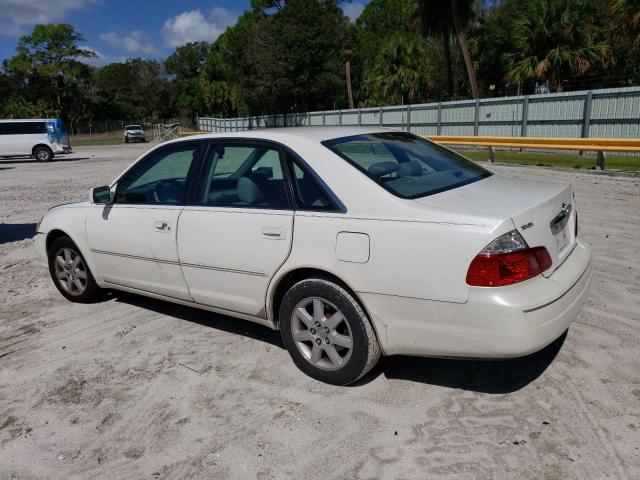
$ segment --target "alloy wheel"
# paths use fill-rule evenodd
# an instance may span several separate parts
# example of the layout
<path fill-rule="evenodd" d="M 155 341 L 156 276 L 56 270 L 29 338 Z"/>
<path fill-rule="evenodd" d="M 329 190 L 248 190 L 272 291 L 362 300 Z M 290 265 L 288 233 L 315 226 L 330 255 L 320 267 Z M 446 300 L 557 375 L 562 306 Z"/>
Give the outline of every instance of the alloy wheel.
<path fill-rule="evenodd" d="M 350 359 L 353 347 L 353 336 L 347 319 L 343 313 L 333 304 L 324 299 L 317 297 L 311 297 L 303 300 L 296 305 L 291 318 L 291 329 L 296 346 L 304 358 L 315 367 L 325 370 L 337 370 L 345 366 Z"/>
<path fill-rule="evenodd" d="M 57 251 L 54 257 L 54 268 L 56 280 L 63 289 L 72 296 L 79 296 L 83 294 L 87 287 L 87 269 L 81 256 L 75 251 L 68 247 L 63 247 Z"/>

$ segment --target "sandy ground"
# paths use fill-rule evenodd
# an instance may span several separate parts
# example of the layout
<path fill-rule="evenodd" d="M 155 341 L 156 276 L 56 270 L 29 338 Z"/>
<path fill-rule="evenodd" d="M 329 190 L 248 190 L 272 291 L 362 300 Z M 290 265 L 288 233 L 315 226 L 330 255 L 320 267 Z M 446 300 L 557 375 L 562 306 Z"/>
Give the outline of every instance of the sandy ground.
<path fill-rule="evenodd" d="M 32 246 L 36 222 L 48 206 L 86 195 L 88 187 L 107 183 L 150 145 L 83 147 L 65 160 L 48 164 L 0 159 L 0 465 L 0 479 L 228 478 L 393 479 L 435 478 L 476 479 L 640 478 L 640 178 L 535 168 L 496 166 L 495 171 L 528 178 L 536 176 L 573 181 L 580 215 L 580 236 L 595 247 L 595 272 L 591 297 L 566 337 L 531 357 L 501 363 L 388 357 L 358 385 L 346 388 L 326 386 L 305 376 L 294 367 L 275 332 L 242 321 L 121 293 L 98 305 L 72 305 L 56 292 L 45 270 L 37 264 Z"/>

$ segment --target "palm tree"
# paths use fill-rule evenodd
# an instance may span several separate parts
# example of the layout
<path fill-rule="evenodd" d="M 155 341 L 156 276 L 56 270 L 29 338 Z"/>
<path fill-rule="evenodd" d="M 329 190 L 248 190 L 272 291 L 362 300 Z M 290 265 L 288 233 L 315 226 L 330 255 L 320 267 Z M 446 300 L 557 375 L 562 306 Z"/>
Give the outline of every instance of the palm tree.
<path fill-rule="evenodd" d="M 632 43 L 635 50 L 640 53 L 640 0 L 609 0 L 609 8 L 610 16 L 613 22 L 612 31 L 613 40 L 617 42 L 627 39 Z"/>
<path fill-rule="evenodd" d="M 598 16 L 598 3 L 594 0 L 533 0 L 525 14 L 515 22 L 512 36 L 514 45 L 514 52 L 505 55 L 508 72 L 507 77 L 514 82 L 532 79 L 549 82 L 556 91 L 563 91 L 563 82 L 567 77 L 584 74 L 593 69 L 607 66 L 614 62 L 611 49 L 601 28 L 593 22 Z"/>
<path fill-rule="evenodd" d="M 479 98 L 479 92 L 467 41 L 465 29 L 469 23 L 473 12 L 473 0 L 415 0 L 414 26 L 422 35 L 438 38 L 442 43 L 444 52 L 447 75 L 447 85 L 449 97 L 453 96 L 453 74 L 450 44 L 450 34 L 455 32 L 462 52 L 473 98 Z"/>
<path fill-rule="evenodd" d="M 431 62 L 424 62 L 427 55 L 426 45 L 423 39 L 413 34 L 396 34 L 386 42 L 376 58 L 376 66 L 371 77 L 371 90 L 377 101 L 389 104 L 395 104 L 405 101 L 412 103 L 421 98 L 426 98 L 426 94 L 432 87 L 431 75 L 429 70 Z"/>

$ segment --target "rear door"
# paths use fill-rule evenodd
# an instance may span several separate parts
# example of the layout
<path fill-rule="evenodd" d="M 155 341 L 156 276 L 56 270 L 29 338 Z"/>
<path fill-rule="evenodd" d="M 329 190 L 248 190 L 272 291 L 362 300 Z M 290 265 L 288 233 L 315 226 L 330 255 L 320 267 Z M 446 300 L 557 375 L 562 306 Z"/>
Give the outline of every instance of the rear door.
<path fill-rule="evenodd" d="M 189 141 L 169 145 L 154 151 L 141 160 L 119 179 L 114 204 L 102 205 L 93 205 L 86 219 L 87 240 L 95 261 L 97 273 L 106 281 L 118 286 L 124 286 L 185 300 L 191 299 L 179 262 L 176 239 L 178 223 L 192 178 L 203 142 Z"/>
<path fill-rule="evenodd" d="M 264 317 L 266 292 L 271 278 L 288 257 L 291 247 L 293 228 L 293 214 L 283 158 L 278 148 L 267 143 L 242 140 L 211 143 L 203 165 L 200 187 L 192 205 L 186 206 L 180 217 L 178 232 L 178 251 L 184 274 L 192 296 L 196 302 L 247 315 Z"/>

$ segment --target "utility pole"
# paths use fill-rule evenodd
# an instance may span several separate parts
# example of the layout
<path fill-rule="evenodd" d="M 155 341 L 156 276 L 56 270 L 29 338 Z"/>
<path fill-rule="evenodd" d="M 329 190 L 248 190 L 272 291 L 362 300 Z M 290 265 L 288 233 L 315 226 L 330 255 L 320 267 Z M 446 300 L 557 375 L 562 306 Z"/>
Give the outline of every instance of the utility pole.
<path fill-rule="evenodd" d="M 345 68 L 346 79 L 348 98 L 349 108 L 352 109 L 354 108 L 353 100 L 351 83 L 350 60 L 352 54 L 352 50 L 345 50 L 344 52 L 346 57 Z"/>

